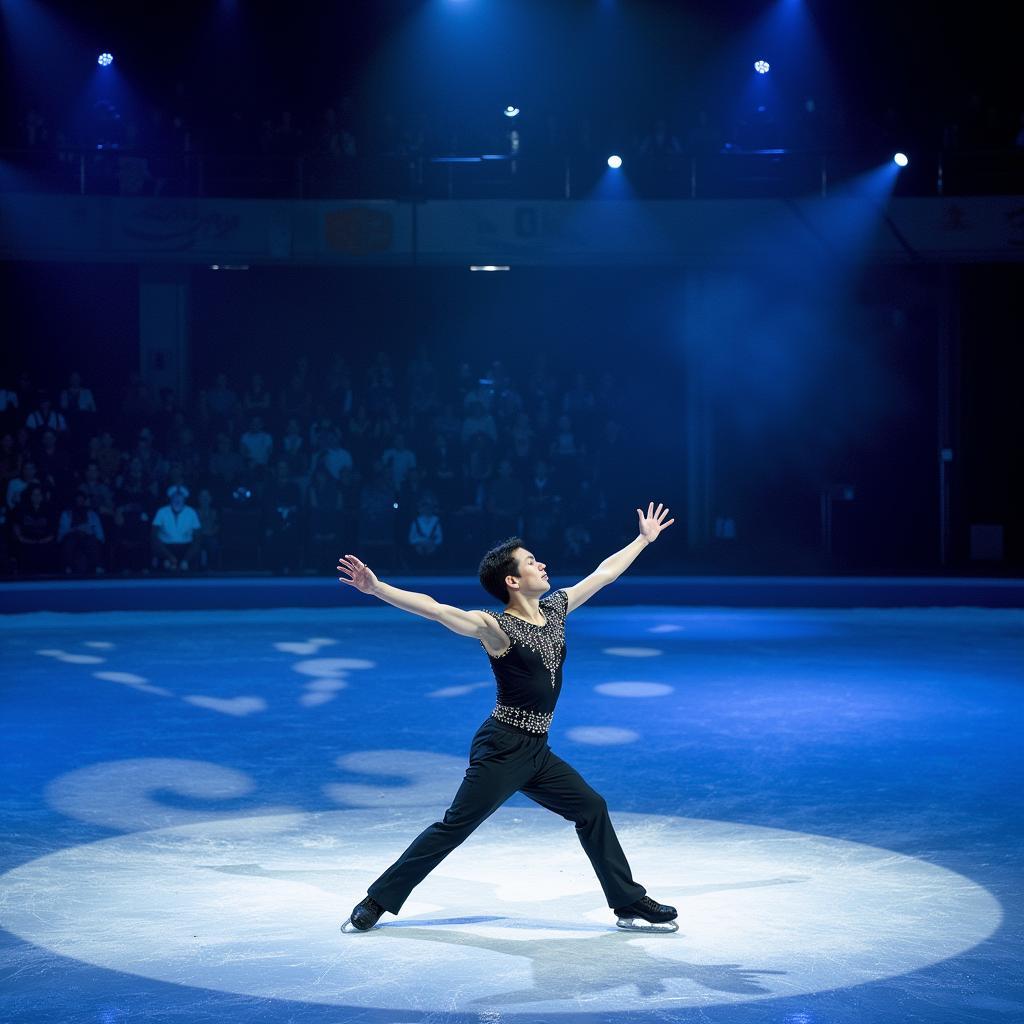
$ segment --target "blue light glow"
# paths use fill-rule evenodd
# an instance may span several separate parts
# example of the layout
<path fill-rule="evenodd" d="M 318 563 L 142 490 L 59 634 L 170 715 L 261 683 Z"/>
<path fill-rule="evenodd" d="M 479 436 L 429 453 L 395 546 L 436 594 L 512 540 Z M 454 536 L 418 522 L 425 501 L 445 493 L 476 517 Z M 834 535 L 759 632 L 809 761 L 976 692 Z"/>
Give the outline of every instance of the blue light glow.
<path fill-rule="evenodd" d="M 617 155 L 612 155 L 608 157 L 607 162 L 608 166 L 613 169 L 619 169 L 622 165 L 622 158 Z"/>
<path fill-rule="evenodd" d="M 754 64 L 754 70 L 760 74 L 766 74 L 770 69 L 770 65 L 766 60 L 758 59 Z"/>
<path fill-rule="evenodd" d="M 103 52 L 97 57 L 97 62 L 100 66 L 107 67 L 113 63 L 113 57 L 111 53 L 107 52 Z"/>
<path fill-rule="evenodd" d="M 901 152 L 894 153 L 893 160 L 896 165 L 902 168 L 907 166 L 909 162 L 908 156 Z"/>

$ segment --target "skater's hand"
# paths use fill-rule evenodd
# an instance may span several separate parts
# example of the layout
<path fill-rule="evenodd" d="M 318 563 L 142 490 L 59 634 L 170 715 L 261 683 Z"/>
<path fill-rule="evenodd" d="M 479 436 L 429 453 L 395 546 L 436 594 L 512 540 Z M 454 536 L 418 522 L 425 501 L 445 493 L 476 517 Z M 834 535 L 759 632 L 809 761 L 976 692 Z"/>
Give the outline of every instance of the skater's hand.
<path fill-rule="evenodd" d="M 636 510 L 639 517 L 639 527 L 640 533 L 649 543 L 653 543 L 661 531 L 674 523 L 674 518 L 665 522 L 664 517 L 668 515 L 669 510 L 659 503 L 655 511 L 654 502 L 650 502 L 646 517 L 640 508 Z"/>
<path fill-rule="evenodd" d="M 379 582 L 376 576 L 366 565 L 353 555 L 347 555 L 339 558 L 337 570 L 348 575 L 339 577 L 339 581 L 354 587 L 364 593 L 369 594 L 373 593 Z"/>

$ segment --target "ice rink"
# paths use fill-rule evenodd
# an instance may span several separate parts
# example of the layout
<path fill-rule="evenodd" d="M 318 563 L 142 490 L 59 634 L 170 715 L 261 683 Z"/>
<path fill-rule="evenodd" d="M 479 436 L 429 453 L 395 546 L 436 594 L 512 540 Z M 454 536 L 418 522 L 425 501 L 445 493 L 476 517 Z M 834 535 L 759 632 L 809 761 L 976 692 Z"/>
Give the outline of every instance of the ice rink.
<path fill-rule="evenodd" d="M 1022 914 L 1024 613 L 1001 608 L 867 608 L 583 607 L 568 617 L 565 682 L 549 741 L 605 797 L 636 880 L 680 910 L 678 934 L 640 935 L 619 931 L 570 824 L 517 794 L 415 891 L 401 914 L 366 934 L 342 934 L 338 927 L 372 881 L 422 828 L 441 817 L 463 774 L 471 736 L 493 706 L 493 680 L 479 644 L 368 600 L 336 608 L 48 613 L 0 616 L 4 653 L 0 1020 L 20 1023 L 119 1024 L 123 1021 L 432 1024 L 690 1021 L 795 1024 L 1024 1021 Z"/>

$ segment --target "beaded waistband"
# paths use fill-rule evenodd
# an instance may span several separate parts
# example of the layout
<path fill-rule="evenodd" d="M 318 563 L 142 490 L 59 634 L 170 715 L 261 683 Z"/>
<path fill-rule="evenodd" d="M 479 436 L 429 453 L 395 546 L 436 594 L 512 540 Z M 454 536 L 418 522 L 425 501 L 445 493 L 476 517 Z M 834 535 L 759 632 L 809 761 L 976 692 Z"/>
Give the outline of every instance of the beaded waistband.
<path fill-rule="evenodd" d="M 498 703 L 490 715 L 499 721 L 540 734 L 545 733 L 549 730 L 553 717 L 553 713 L 542 713 L 519 708 L 508 707 Z"/>

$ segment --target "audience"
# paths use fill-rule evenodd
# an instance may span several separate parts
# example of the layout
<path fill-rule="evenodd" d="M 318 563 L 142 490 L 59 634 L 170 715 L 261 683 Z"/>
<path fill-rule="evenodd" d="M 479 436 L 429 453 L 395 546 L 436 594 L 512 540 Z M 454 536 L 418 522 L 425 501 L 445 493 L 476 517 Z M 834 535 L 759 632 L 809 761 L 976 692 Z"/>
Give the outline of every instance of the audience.
<path fill-rule="evenodd" d="M 214 571 L 331 572 L 340 548 L 359 550 L 385 571 L 397 568 L 454 568 L 473 558 L 478 545 L 527 531 L 534 543 L 565 543 L 570 554 L 587 552 L 604 527 L 597 521 L 602 502 L 586 462 L 614 470 L 625 458 L 617 423 L 605 422 L 596 391 L 607 392 L 608 384 L 580 372 L 564 378 L 542 359 L 516 379 L 498 361 L 475 368 L 467 363 L 445 366 L 420 347 L 406 365 L 380 351 L 362 364 L 337 355 L 321 368 L 302 355 L 282 372 L 219 373 L 184 406 L 171 388 L 154 393 L 134 371 L 112 386 L 110 399 L 82 385 L 82 372 L 68 374 L 57 410 L 26 373 L 18 377 L 18 391 L 2 389 L 6 431 L 0 440 L 0 484 L 5 517 L 0 523 L 0 571 L 4 575 L 209 572 Z M 267 380 L 288 381 L 280 390 L 268 387 Z"/>

